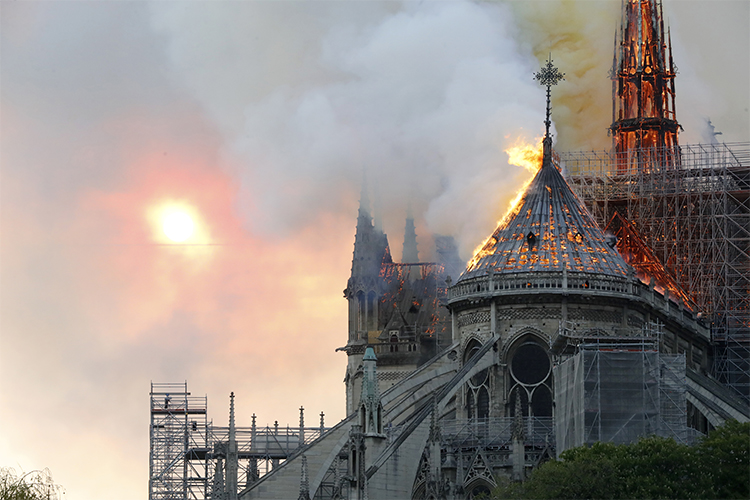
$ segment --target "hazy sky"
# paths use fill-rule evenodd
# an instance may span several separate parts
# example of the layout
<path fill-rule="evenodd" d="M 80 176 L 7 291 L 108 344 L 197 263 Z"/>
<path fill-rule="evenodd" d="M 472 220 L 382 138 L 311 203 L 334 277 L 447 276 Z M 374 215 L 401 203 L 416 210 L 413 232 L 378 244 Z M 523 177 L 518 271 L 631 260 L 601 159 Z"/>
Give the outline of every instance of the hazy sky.
<path fill-rule="evenodd" d="M 531 78 L 549 51 L 567 79 L 555 89 L 553 116 L 559 149 L 606 148 L 611 111 L 609 69 L 621 1 L 545 1 L 482 3 L 455 0 L 411 2 L 338 1 L 0 2 L 1 35 L 0 58 L 0 465 L 30 470 L 47 467 L 75 500 L 128 500 L 148 497 L 148 384 L 187 381 L 193 394 L 208 395 L 210 418 L 226 426 L 229 391 L 236 392 L 238 425 L 249 425 L 253 411 L 261 424 L 296 424 L 301 404 L 312 421 L 324 410 L 330 425 L 344 417 L 344 354 L 334 350 L 346 343 L 346 303 L 342 296 L 350 269 L 360 182 L 366 169 L 395 255 L 399 258 L 407 203 L 416 215 L 421 256 L 430 258 L 430 233 L 456 235 L 464 258 L 489 234 L 528 173 L 508 163 L 504 149 L 519 140 L 532 141 L 543 133 L 544 91 Z M 681 143 L 701 142 L 709 117 L 725 142 L 749 141 L 750 1 L 664 1 L 677 63 L 677 117 L 685 129 Z M 159 220 L 169 206 L 183 206 L 193 215 L 197 230 L 188 245 L 168 243 Z"/>

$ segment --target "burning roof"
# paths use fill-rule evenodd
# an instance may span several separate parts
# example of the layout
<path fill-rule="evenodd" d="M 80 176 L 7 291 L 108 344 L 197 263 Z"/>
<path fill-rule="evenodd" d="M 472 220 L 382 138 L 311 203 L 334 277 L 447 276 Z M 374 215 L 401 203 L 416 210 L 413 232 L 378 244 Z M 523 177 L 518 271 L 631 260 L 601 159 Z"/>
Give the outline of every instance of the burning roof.
<path fill-rule="evenodd" d="M 551 88 L 565 77 L 554 65 L 550 56 L 546 65 L 533 77 L 547 88 L 546 126 L 541 167 L 516 204 L 472 259 L 456 283 L 492 272 L 496 274 L 515 274 L 521 272 L 549 272 L 564 271 L 596 274 L 627 278 L 631 269 L 614 247 L 614 243 L 610 244 L 584 204 L 573 192 L 561 174 L 555 160 L 552 148 L 550 109 Z"/>
<path fill-rule="evenodd" d="M 618 252 L 607 242 L 607 238 L 583 203 L 573 192 L 552 161 L 545 161 L 517 204 L 476 254 L 458 281 L 464 280 L 485 274 L 491 270 L 496 274 L 526 272 L 555 272 L 566 268 L 568 272 L 582 272 L 624 277 L 628 275 L 629 266 Z"/>

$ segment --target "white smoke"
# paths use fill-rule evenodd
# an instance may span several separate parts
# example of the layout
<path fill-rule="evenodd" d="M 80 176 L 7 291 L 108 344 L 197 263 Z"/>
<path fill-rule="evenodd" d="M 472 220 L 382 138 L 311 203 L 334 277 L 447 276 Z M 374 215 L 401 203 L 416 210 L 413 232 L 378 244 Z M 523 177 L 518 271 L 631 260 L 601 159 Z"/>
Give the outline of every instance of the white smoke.
<path fill-rule="evenodd" d="M 531 142 L 543 132 L 544 92 L 531 77 L 550 53 L 567 78 L 553 92 L 553 118 L 559 127 L 558 150 L 603 149 L 611 145 L 606 131 L 611 122 L 611 85 L 607 76 L 612 63 L 613 37 L 620 20 L 620 2 L 565 1 L 561 2 L 338 2 L 152 3 L 153 25 L 167 37 L 172 62 L 184 76 L 185 85 L 221 126 L 227 139 L 225 151 L 241 165 L 237 173 L 242 186 L 239 202 L 252 231 L 287 234 L 325 213 L 352 212 L 364 170 L 374 186 L 386 229 L 398 243 L 408 202 L 412 203 L 421 239 L 426 232 L 457 235 L 464 257 L 491 231 L 527 174 L 509 164 L 503 150 L 519 138 Z M 689 131 L 706 122 L 706 108 L 718 102 L 703 82 L 689 73 L 678 107 L 678 118 Z M 687 56 L 676 48 L 688 68 Z"/>
<path fill-rule="evenodd" d="M 383 4 L 368 2 L 359 10 L 346 3 L 326 2 L 316 11 L 282 4 L 277 13 L 265 2 L 256 9 L 225 10 L 212 8 L 207 20 L 201 4 L 155 4 L 156 26 L 169 33 L 173 60 L 183 69 L 194 92 L 232 135 L 231 153 L 242 160 L 242 200 L 254 231 L 290 231 L 323 212 L 350 209 L 365 169 L 376 188 L 387 231 L 400 231 L 409 200 L 417 214 L 426 212 L 430 231 L 459 235 L 467 251 L 491 229 L 515 190 L 518 167 L 509 166 L 503 150 L 520 137 L 531 142 L 543 132 L 544 92 L 532 78 L 538 62 L 514 40 L 514 18 L 507 5 L 458 2 Z M 280 23 L 281 34 L 268 33 Z M 211 29 L 213 24 L 229 27 L 223 30 Z M 295 31 L 294 41 L 283 35 Z"/>

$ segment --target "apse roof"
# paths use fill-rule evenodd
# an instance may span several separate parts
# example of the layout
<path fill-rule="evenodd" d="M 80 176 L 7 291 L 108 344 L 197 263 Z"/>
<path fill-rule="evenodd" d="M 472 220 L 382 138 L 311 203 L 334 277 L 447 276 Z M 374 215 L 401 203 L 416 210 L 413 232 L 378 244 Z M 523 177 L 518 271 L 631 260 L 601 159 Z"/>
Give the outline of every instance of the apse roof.
<path fill-rule="evenodd" d="M 492 271 L 497 274 L 562 271 L 564 267 L 570 272 L 585 272 L 620 277 L 627 277 L 629 267 L 619 253 L 608 244 L 606 237 L 580 199 L 574 194 L 558 169 L 551 160 L 551 140 L 545 140 L 545 156 L 542 166 L 526 190 L 521 199 L 472 259 L 458 281 L 484 275 Z"/>

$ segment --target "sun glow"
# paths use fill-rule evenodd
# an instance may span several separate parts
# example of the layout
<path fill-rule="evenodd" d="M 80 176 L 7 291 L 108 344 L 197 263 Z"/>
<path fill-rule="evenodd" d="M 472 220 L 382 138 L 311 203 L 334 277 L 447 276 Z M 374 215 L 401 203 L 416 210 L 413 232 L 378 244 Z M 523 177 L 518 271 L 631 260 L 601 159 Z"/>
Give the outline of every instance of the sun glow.
<path fill-rule="evenodd" d="M 162 223 L 162 229 L 165 235 L 172 241 L 177 243 L 181 243 L 187 240 L 193 235 L 195 227 L 193 220 L 187 212 L 180 210 L 174 210 L 166 213 L 163 218 Z"/>
<path fill-rule="evenodd" d="M 165 201 L 148 207 L 147 216 L 152 228 L 154 242 L 182 246 L 193 248 L 197 245 L 206 245 L 210 240 L 205 221 L 193 205 L 182 201 Z"/>

